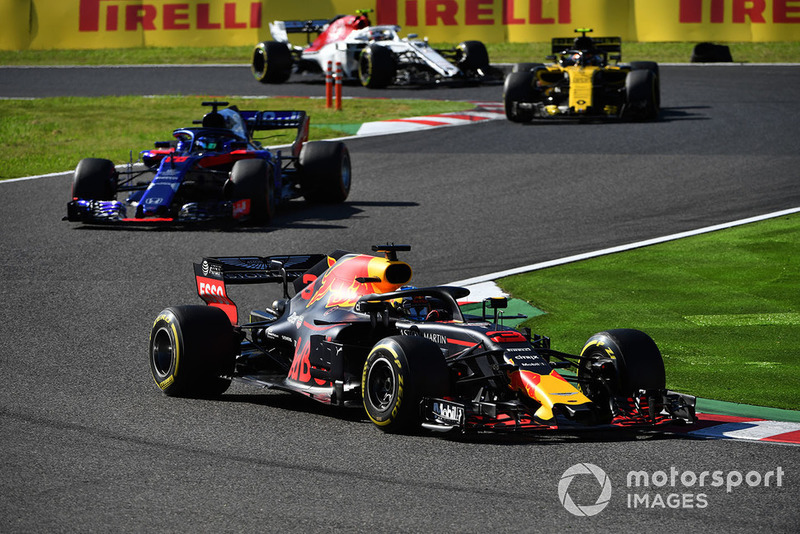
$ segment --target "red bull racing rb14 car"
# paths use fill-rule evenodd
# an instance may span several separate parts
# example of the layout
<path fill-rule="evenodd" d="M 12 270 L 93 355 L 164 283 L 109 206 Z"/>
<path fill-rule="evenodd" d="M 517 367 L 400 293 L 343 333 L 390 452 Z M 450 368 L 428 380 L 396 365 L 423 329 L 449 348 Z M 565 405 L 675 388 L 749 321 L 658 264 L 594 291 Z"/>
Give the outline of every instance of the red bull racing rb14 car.
<path fill-rule="evenodd" d="M 309 119 L 304 111 L 244 111 L 234 106 L 218 109 L 228 102 L 203 102 L 212 108 L 195 126 L 175 129 L 172 141 L 155 142 L 155 148 L 141 151 L 141 165 L 130 164 L 120 171 L 109 159 L 85 158 L 76 166 L 72 186 L 72 198 L 67 207 L 67 220 L 88 223 L 158 223 L 227 220 L 267 224 L 281 205 L 300 197 L 313 202 L 339 203 L 347 199 L 352 181 L 349 151 L 343 142 L 308 141 Z M 291 146 L 283 151 L 271 151 L 254 138 L 255 132 L 272 131 L 292 128 L 297 132 Z"/>
<path fill-rule="evenodd" d="M 497 311 L 506 305 L 506 299 L 487 299 L 479 316 L 464 314 L 458 303 L 470 290 L 451 286 L 416 288 L 408 285 L 412 275 L 411 267 L 396 255 L 411 248 L 403 244 L 372 247 L 384 256 L 344 253 L 250 257 L 209 257 L 194 266 L 198 293 L 207 305 L 166 307 L 155 319 L 149 341 L 149 360 L 153 378 L 160 389 L 169 396 L 212 397 L 223 394 L 233 381 L 296 393 L 330 405 L 361 408 L 378 428 L 387 432 L 414 432 L 422 428 L 435 431 L 532 431 L 606 427 L 649 428 L 671 422 L 692 423 L 695 419 L 695 397 L 666 390 L 663 359 L 653 340 L 641 331 L 625 329 L 603 331 L 590 337 L 578 356 L 553 350 L 547 337 L 503 326 Z M 269 308 L 252 312 L 242 321 L 227 289 L 234 284 L 281 283 L 284 295 Z"/>

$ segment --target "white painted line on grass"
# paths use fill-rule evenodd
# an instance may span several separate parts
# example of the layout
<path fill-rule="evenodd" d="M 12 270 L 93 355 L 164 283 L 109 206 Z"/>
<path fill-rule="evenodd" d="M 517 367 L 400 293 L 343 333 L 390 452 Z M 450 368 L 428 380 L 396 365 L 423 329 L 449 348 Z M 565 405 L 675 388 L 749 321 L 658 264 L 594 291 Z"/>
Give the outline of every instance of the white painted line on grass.
<path fill-rule="evenodd" d="M 75 172 L 72 170 L 67 171 L 38 175 L 16 178 L 12 178 L 0 180 L 0 184 L 38 179 L 42 178 L 55 177 L 61 176 Z"/>
<path fill-rule="evenodd" d="M 698 229 L 613 247 L 566 257 L 488 274 L 454 282 L 450 285 L 464 286 L 497 280 L 501 278 L 574 262 L 578 261 L 666 242 L 738 226 L 800 212 L 800 207 L 796 207 L 766 214 Z"/>

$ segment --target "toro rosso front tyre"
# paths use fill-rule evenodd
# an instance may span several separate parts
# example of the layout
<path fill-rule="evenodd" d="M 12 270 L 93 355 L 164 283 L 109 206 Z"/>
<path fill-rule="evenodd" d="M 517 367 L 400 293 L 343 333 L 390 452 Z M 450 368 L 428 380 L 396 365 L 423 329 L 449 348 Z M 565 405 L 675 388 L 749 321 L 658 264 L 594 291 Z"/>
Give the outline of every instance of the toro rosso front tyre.
<path fill-rule="evenodd" d="M 402 432 L 412 432 L 420 427 L 422 420 L 420 404 L 423 399 L 441 397 L 449 395 L 450 389 L 449 369 L 440 350 L 436 344 L 422 337 L 408 336 L 391 336 L 383 339 L 373 347 L 364 365 L 361 384 L 364 407 L 369 418 L 379 429 L 387 433 Z"/>
<path fill-rule="evenodd" d="M 276 202 L 274 188 L 272 167 L 263 159 L 239 160 L 234 164 L 230 176 L 227 194 L 234 200 L 234 216 L 242 219 L 264 224 L 268 224 L 274 216 L 276 209 Z"/>
<path fill-rule="evenodd" d="M 284 83 L 290 78 L 293 61 L 289 48 L 285 44 L 274 41 L 266 41 L 257 44 L 253 52 L 251 66 L 251 70 L 256 80 L 262 83 Z"/>
<path fill-rule="evenodd" d="M 348 197 L 351 185 L 351 166 L 349 150 L 343 142 L 334 142 L 316 141 L 306 143 L 302 148 L 299 158 L 300 181 L 302 194 L 307 201 L 319 203 L 341 203 Z"/>
<path fill-rule="evenodd" d="M 207 306 L 178 306 L 165 309 L 157 317 L 151 329 L 149 348 L 149 357 L 152 376 L 161 390 L 168 396 L 205 398 L 218 396 L 227 390 L 231 382 L 228 376 L 232 373 L 235 360 L 235 338 L 233 328 L 226 314 L 218 308 Z"/>
<path fill-rule="evenodd" d="M 72 198 L 84 200 L 115 200 L 118 174 L 114 165 L 110 160 L 95 158 L 84 158 L 78 164 L 74 174 L 72 188 Z"/>

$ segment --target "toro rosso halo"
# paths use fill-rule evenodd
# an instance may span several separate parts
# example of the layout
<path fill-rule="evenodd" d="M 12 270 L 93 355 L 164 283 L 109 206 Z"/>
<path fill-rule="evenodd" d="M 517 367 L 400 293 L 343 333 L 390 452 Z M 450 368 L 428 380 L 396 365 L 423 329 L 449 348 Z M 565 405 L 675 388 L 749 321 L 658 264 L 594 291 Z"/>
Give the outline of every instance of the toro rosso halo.
<path fill-rule="evenodd" d="M 194 267 L 198 292 L 207 305 L 166 308 L 156 317 L 149 340 L 150 369 L 155 382 L 168 396 L 213 397 L 222 394 L 233 380 L 304 395 L 325 404 L 363 408 L 376 427 L 388 432 L 413 432 L 421 427 L 439 431 L 529 431 L 609 427 L 648 428 L 670 422 L 692 423 L 695 419 L 695 397 L 666 390 L 663 360 L 653 340 L 638 330 L 611 330 L 591 336 L 578 356 L 551 350 L 549 338 L 502 326 L 497 310 L 506 305 L 506 299 L 487 299 L 481 316 L 464 315 L 456 301 L 469 295 L 468 289 L 448 286 L 413 288 L 406 286 L 413 274 L 409 265 L 397 259 L 397 252 L 411 249 L 405 244 L 372 247 L 386 256 L 344 253 L 251 257 L 208 257 Z M 248 321 L 240 322 L 237 308 L 227 292 L 231 284 L 282 283 L 284 296 L 267 309 L 251 312 Z M 297 293 L 289 298 L 290 284 Z M 574 372 L 561 374 L 559 368 Z"/>
<path fill-rule="evenodd" d="M 82 159 L 75 170 L 72 186 L 72 200 L 68 203 L 66 220 L 88 223 L 191 222 L 227 219 L 267 224 L 280 205 L 299 197 L 315 202 L 343 202 L 348 196 L 351 183 L 350 152 L 342 142 L 308 141 L 309 119 L 304 111 L 240 111 L 234 106 L 218 110 L 229 103 L 215 101 L 202 103 L 213 108 L 196 126 L 173 130 L 173 141 L 155 142 L 155 149 L 141 151 L 141 166 L 129 163 L 124 170 L 118 170 L 110 160 L 95 158 Z M 295 128 L 297 133 L 293 142 L 286 152 L 269 150 L 253 137 L 254 132 Z M 125 194 L 124 201 L 117 200 L 118 194 Z"/>
<path fill-rule="evenodd" d="M 288 80 L 293 72 L 324 73 L 329 63 L 341 65 L 343 78 L 347 80 L 359 80 L 366 88 L 383 88 L 392 84 L 402 85 L 422 83 L 434 83 L 451 80 L 476 81 L 495 79 L 484 43 L 477 41 L 464 41 L 452 49 L 433 49 L 426 40 L 419 40 L 415 33 L 406 38 L 399 38 L 400 27 L 393 25 L 372 26 L 367 14 L 373 10 L 359 10 L 356 15 L 340 15 L 332 19 L 277 21 L 269 24 L 273 41 L 260 42 L 253 51 L 251 69 L 256 80 L 263 83 L 282 83 Z M 292 33 L 307 34 L 309 41 L 305 47 L 293 46 L 287 36 Z M 314 41 L 310 43 L 310 34 L 318 35 Z"/>
<path fill-rule="evenodd" d="M 553 62 L 547 65 L 540 63 L 518 63 L 504 81 L 504 101 L 506 116 L 511 122 L 529 122 L 535 119 L 617 119 L 650 121 L 658 119 L 660 107 L 660 80 L 658 63 L 650 61 L 637 61 L 626 64 L 621 63 L 621 37 L 590 37 L 586 35 L 592 29 L 575 29 L 582 36 L 575 38 L 552 38 L 552 54 L 546 58 Z M 611 59 L 615 64 L 608 64 Z"/>

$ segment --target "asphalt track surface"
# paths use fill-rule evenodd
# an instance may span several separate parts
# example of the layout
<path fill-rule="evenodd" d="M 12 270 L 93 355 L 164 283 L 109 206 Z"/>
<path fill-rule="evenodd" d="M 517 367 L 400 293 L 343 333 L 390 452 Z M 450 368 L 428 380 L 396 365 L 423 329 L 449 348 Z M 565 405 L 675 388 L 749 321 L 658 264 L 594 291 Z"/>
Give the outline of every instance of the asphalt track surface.
<path fill-rule="evenodd" d="M 4 532 L 101 531 L 474 532 L 488 530 L 503 532 L 558 530 L 603 531 L 795 532 L 799 521 L 800 447 L 722 440 L 697 440 L 669 434 L 634 435 L 613 433 L 528 437 L 478 436 L 462 438 L 382 435 L 359 412 L 338 412 L 295 397 L 235 386 L 220 401 L 174 400 L 159 393 L 150 376 L 145 353 L 150 326 L 158 311 L 171 304 L 198 303 L 190 264 L 206 255 L 326 252 L 338 247 L 358 251 L 389 241 L 414 245 L 408 255 L 418 285 L 439 283 L 800 206 L 797 102 L 800 98 L 800 67 L 666 67 L 662 67 L 662 118 L 654 124 L 515 124 L 499 121 L 415 133 L 349 140 L 355 174 L 351 196 L 344 205 L 319 209 L 296 203 L 269 227 L 228 231 L 216 229 L 95 229 L 61 222 L 70 187 L 70 175 L 1 184 L 2 353 L 0 527 Z M 243 68 L 0 69 L 0 96 L 132 94 L 319 94 L 319 83 L 258 86 Z M 613 489 L 607 508 L 594 517 L 574 517 L 559 503 L 558 484 L 565 471 L 576 463 L 593 463 L 607 472 Z M 501 86 L 390 90 L 369 96 L 501 100 Z M 738 472 L 762 483 L 731 488 L 683 484 L 704 471 L 718 471 L 733 484 Z M 568 489 L 577 504 L 594 504 L 601 489 L 591 476 L 578 476 Z M 627 487 L 629 471 L 672 472 L 678 475 L 662 487 Z M 272 300 L 267 288 L 240 295 L 243 311 Z M 783 477 L 764 488 L 763 475 L 781 468 Z M 366 95 L 360 88 L 346 86 L 346 95 Z M 661 506 L 643 507 L 642 495 Z"/>

